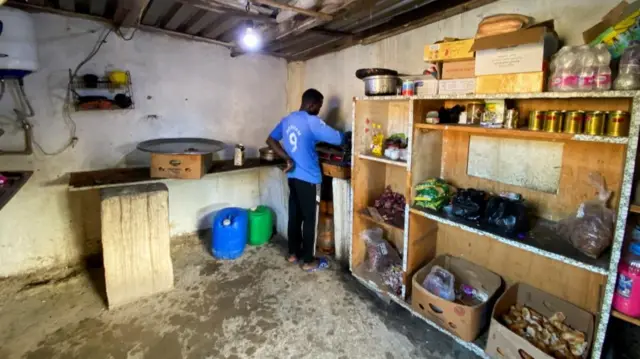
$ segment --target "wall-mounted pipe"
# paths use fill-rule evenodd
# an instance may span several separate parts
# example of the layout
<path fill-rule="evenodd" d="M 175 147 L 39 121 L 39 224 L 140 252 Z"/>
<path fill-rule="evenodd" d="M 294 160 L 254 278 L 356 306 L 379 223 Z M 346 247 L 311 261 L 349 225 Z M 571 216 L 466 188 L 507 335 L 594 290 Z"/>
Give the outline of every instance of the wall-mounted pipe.
<path fill-rule="evenodd" d="M 28 113 L 23 112 L 22 110 L 14 109 L 17 119 L 21 126 L 24 133 L 25 145 L 23 150 L 12 150 L 8 151 L 0 150 L 0 155 L 29 155 L 33 153 L 33 144 L 32 146 L 33 138 L 32 125 L 28 122 L 27 118 L 34 115 L 33 109 L 26 96 L 23 86 L 22 80 L 12 79 L 6 84 L 6 86 L 13 84 L 16 88 L 14 89 L 17 93 L 18 100 L 20 108 L 27 108 Z M 5 80 L 2 80 L 2 89 L 4 93 L 5 85 Z"/>

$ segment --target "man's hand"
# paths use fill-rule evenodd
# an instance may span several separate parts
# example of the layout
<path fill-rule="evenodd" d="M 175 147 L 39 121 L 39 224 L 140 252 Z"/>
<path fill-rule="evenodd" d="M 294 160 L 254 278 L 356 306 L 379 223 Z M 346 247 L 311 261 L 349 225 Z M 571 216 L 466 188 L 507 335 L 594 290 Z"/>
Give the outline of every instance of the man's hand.
<path fill-rule="evenodd" d="M 289 159 L 286 160 L 286 165 L 283 171 L 285 172 L 283 173 L 288 173 L 294 169 L 294 164 L 293 160 Z"/>

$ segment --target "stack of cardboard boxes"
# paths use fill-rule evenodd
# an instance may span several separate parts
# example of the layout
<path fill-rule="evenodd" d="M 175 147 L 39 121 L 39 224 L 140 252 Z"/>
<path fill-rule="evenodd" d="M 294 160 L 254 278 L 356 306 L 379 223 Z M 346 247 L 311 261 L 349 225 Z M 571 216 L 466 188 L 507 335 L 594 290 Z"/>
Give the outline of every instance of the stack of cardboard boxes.
<path fill-rule="evenodd" d="M 500 93 L 517 93 L 540 92 L 544 91 L 549 57 L 558 50 L 558 38 L 553 29 L 553 21 L 548 21 L 518 31 L 475 39 L 447 41 L 437 44 L 425 46 L 424 60 L 430 62 L 442 62 L 441 79 L 439 85 L 439 94 L 462 94 L 479 93 L 483 94 Z"/>

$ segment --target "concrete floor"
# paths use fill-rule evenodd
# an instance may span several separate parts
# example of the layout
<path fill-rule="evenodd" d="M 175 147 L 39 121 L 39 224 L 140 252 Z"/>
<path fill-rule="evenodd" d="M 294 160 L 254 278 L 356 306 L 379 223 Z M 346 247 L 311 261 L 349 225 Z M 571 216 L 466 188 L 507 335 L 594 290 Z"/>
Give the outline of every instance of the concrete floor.
<path fill-rule="evenodd" d="M 465 349 L 394 304 L 386 304 L 365 289 L 347 273 L 337 269 L 311 274 L 304 273 L 297 266 L 286 263 L 280 246 L 272 244 L 259 248 L 249 248 L 240 260 L 223 262 L 214 260 L 195 240 L 172 249 L 177 287 L 171 292 L 142 300 L 115 310 L 106 310 L 99 285 L 95 285 L 91 278 L 101 278 L 101 272 L 71 272 L 62 278 L 42 283 L 29 283 L 22 279 L 8 279 L 0 283 L 0 358 L 54 359 L 185 358 L 401 358 L 473 358 Z"/>

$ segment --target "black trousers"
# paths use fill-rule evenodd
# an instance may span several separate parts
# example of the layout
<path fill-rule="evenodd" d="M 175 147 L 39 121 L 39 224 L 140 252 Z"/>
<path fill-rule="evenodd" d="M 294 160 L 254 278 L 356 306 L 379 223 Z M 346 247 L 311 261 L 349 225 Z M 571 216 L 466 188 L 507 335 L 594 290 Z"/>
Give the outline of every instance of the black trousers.
<path fill-rule="evenodd" d="M 288 181 L 290 191 L 289 202 L 288 241 L 289 255 L 295 255 L 298 259 L 302 259 L 305 263 L 309 263 L 313 261 L 314 248 L 315 242 L 316 218 L 316 207 L 317 185 L 300 180 L 290 178 Z"/>

